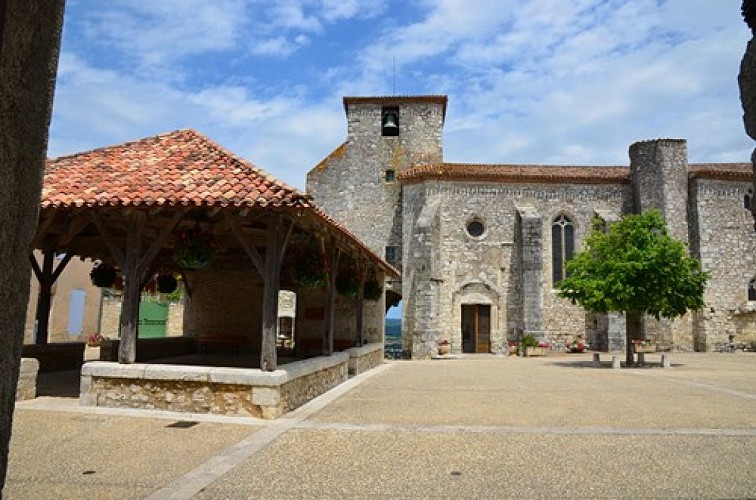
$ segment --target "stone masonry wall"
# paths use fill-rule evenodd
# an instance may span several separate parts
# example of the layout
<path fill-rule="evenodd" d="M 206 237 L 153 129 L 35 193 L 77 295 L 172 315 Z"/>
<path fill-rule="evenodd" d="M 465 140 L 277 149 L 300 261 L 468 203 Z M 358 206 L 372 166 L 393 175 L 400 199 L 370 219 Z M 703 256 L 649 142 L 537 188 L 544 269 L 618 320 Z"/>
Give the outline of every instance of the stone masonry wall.
<path fill-rule="evenodd" d="M 36 398 L 37 380 L 40 365 L 38 360 L 34 358 L 22 358 L 21 360 L 15 400 L 18 401 L 27 400 Z"/>
<path fill-rule="evenodd" d="M 293 363 L 274 372 L 263 372 L 243 369 L 141 364 L 125 365 L 97 362 L 89 364 L 82 369 L 81 386 L 81 405 L 88 406 L 152 409 L 183 412 L 234 415 L 245 415 L 267 419 L 274 419 L 302 405 L 348 379 L 348 355 L 341 353 L 327 358 L 319 358 Z"/>
<path fill-rule="evenodd" d="M 705 292 L 706 308 L 701 312 L 696 314 L 694 324 L 697 350 L 708 350 L 729 342 L 729 335 L 735 335 L 735 343 L 748 336 L 743 330 L 748 322 L 734 321 L 733 312 L 747 304 L 747 285 L 756 275 L 756 237 L 749 211 L 744 208 L 743 197 L 750 187 L 749 181 L 732 181 L 696 179 L 691 184 L 691 195 L 696 213 L 697 227 L 692 244 L 704 269 L 709 270 L 712 276 Z"/>
<path fill-rule="evenodd" d="M 557 297 L 552 281 L 551 254 L 551 223 L 561 213 L 572 219 L 575 229 L 575 251 L 579 250 L 597 211 L 619 215 L 626 211 L 631 201 L 629 185 L 496 185 L 456 182 L 406 185 L 404 195 L 405 217 L 405 239 L 411 246 L 404 253 L 405 343 L 414 334 L 413 343 L 425 345 L 423 352 L 432 348 L 430 342 L 445 338 L 452 342 L 452 352 L 461 349 L 461 322 L 460 304 L 470 300 L 492 302 L 492 350 L 497 353 L 506 341 L 526 329 L 522 298 L 525 285 L 521 280 L 517 217 L 517 206 L 529 206 L 540 221 L 541 239 L 549 243 L 541 245 L 540 260 L 543 278 L 532 286 L 540 296 L 543 311 L 542 328 L 546 340 L 558 345 L 585 331 L 585 312 L 579 307 Z M 481 237 L 472 237 L 466 233 L 466 224 L 474 218 L 483 222 L 487 229 Z M 467 294 L 476 285 L 480 292 Z M 422 330 L 425 337 L 417 338 L 417 330 Z M 425 276 L 426 281 L 418 280 L 419 275 Z M 434 205 L 438 205 L 437 211 L 430 210 Z"/>
<path fill-rule="evenodd" d="M 395 181 L 386 181 L 386 171 L 390 169 L 397 175 L 415 162 L 442 162 L 442 137 L 443 109 L 441 105 L 398 99 L 400 132 L 397 137 L 385 137 L 381 135 L 381 111 L 383 106 L 393 104 L 351 104 L 347 110 L 348 132 L 346 142 L 320 164 L 310 171 L 307 177 L 307 190 L 321 207 L 353 233 L 378 255 L 384 255 L 385 246 L 396 246 L 398 251 L 397 256 L 401 260 L 402 230 L 401 186 Z M 395 264 L 401 268 L 401 261 Z"/>

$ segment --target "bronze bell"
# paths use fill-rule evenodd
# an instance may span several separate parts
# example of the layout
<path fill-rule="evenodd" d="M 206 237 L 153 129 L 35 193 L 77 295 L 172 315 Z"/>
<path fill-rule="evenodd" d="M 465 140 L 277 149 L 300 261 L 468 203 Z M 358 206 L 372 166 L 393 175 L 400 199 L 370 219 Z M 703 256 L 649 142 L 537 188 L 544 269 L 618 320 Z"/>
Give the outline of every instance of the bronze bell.
<path fill-rule="evenodd" d="M 383 118 L 382 129 L 382 134 L 386 136 L 395 136 L 399 134 L 398 118 L 396 112 L 390 112 L 385 114 Z"/>

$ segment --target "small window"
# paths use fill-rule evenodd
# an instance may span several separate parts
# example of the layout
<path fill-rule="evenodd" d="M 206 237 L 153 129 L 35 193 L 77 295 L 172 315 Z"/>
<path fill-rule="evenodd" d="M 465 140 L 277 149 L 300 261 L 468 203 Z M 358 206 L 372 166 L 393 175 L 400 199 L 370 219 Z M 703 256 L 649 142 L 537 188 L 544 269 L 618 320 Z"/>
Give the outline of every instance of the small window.
<path fill-rule="evenodd" d="M 752 189 L 749 189 L 747 193 L 744 196 L 744 208 L 747 210 L 751 210 L 752 205 L 753 201 L 753 193 Z"/>
<path fill-rule="evenodd" d="M 484 226 L 483 222 L 478 219 L 474 219 L 469 222 L 468 223 L 466 228 L 469 235 L 476 238 L 480 237 L 484 234 L 485 230 L 485 226 Z"/>
<path fill-rule="evenodd" d="M 388 263 L 394 265 L 397 261 L 397 247 L 395 246 L 386 246 L 385 249 L 385 258 Z"/>
<path fill-rule="evenodd" d="M 385 182 L 390 183 L 396 182 L 395 181 L 395 170 L 393 169 L 389 169 L 385 170 Z"/>
<path fill-rule="evenodd" d="M 383 107 L 381 115 L 381 130 L 382 136 L 399 136 L 399 107 Z"/>
<path fill-rule="evenodd" d="M 755 277 L 750 281 L 749 285 L 748 290 L 748 301 L 756 301 L 756 277 Z"/>

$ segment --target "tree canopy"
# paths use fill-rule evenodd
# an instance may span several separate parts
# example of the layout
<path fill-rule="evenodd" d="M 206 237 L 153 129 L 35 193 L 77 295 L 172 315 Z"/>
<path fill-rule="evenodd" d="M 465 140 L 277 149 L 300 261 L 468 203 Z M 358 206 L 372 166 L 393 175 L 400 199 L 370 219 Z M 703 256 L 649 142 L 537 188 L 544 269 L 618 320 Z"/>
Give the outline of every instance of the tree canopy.
<path fill-rule="evenodd" d="M 668 235 L 665 223 L 658 211 L 652 210 L 641 214 L 628 216 L 606 228 L 601 222 L 596 222 L 582 249 L 566 266 L 568 276 L 559 283 L 559 296 L 580 304 L 586 309 L 593 312 L 606 312 L 613 311 L 650 314 L 658 319 L 662 317 L 673 318 L 683 315 L 689 310 L 698 310 L 704 306 L 703 294 L 710 274 L 702 270 L 700 262 L 689 256 L 686 246 Z"/>

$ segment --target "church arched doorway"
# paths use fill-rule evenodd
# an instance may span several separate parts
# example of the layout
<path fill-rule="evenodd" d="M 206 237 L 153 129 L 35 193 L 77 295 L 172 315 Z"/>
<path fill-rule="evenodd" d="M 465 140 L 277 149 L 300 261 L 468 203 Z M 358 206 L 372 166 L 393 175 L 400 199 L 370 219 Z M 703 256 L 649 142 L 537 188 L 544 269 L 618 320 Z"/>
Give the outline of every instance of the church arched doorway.
<path fill-rule="evenodd" d="M 491 306 L 484 304 L 463 304 L 461 314 L 462 348 L 462 353 L 489 353 L 491 349 Z"/>

